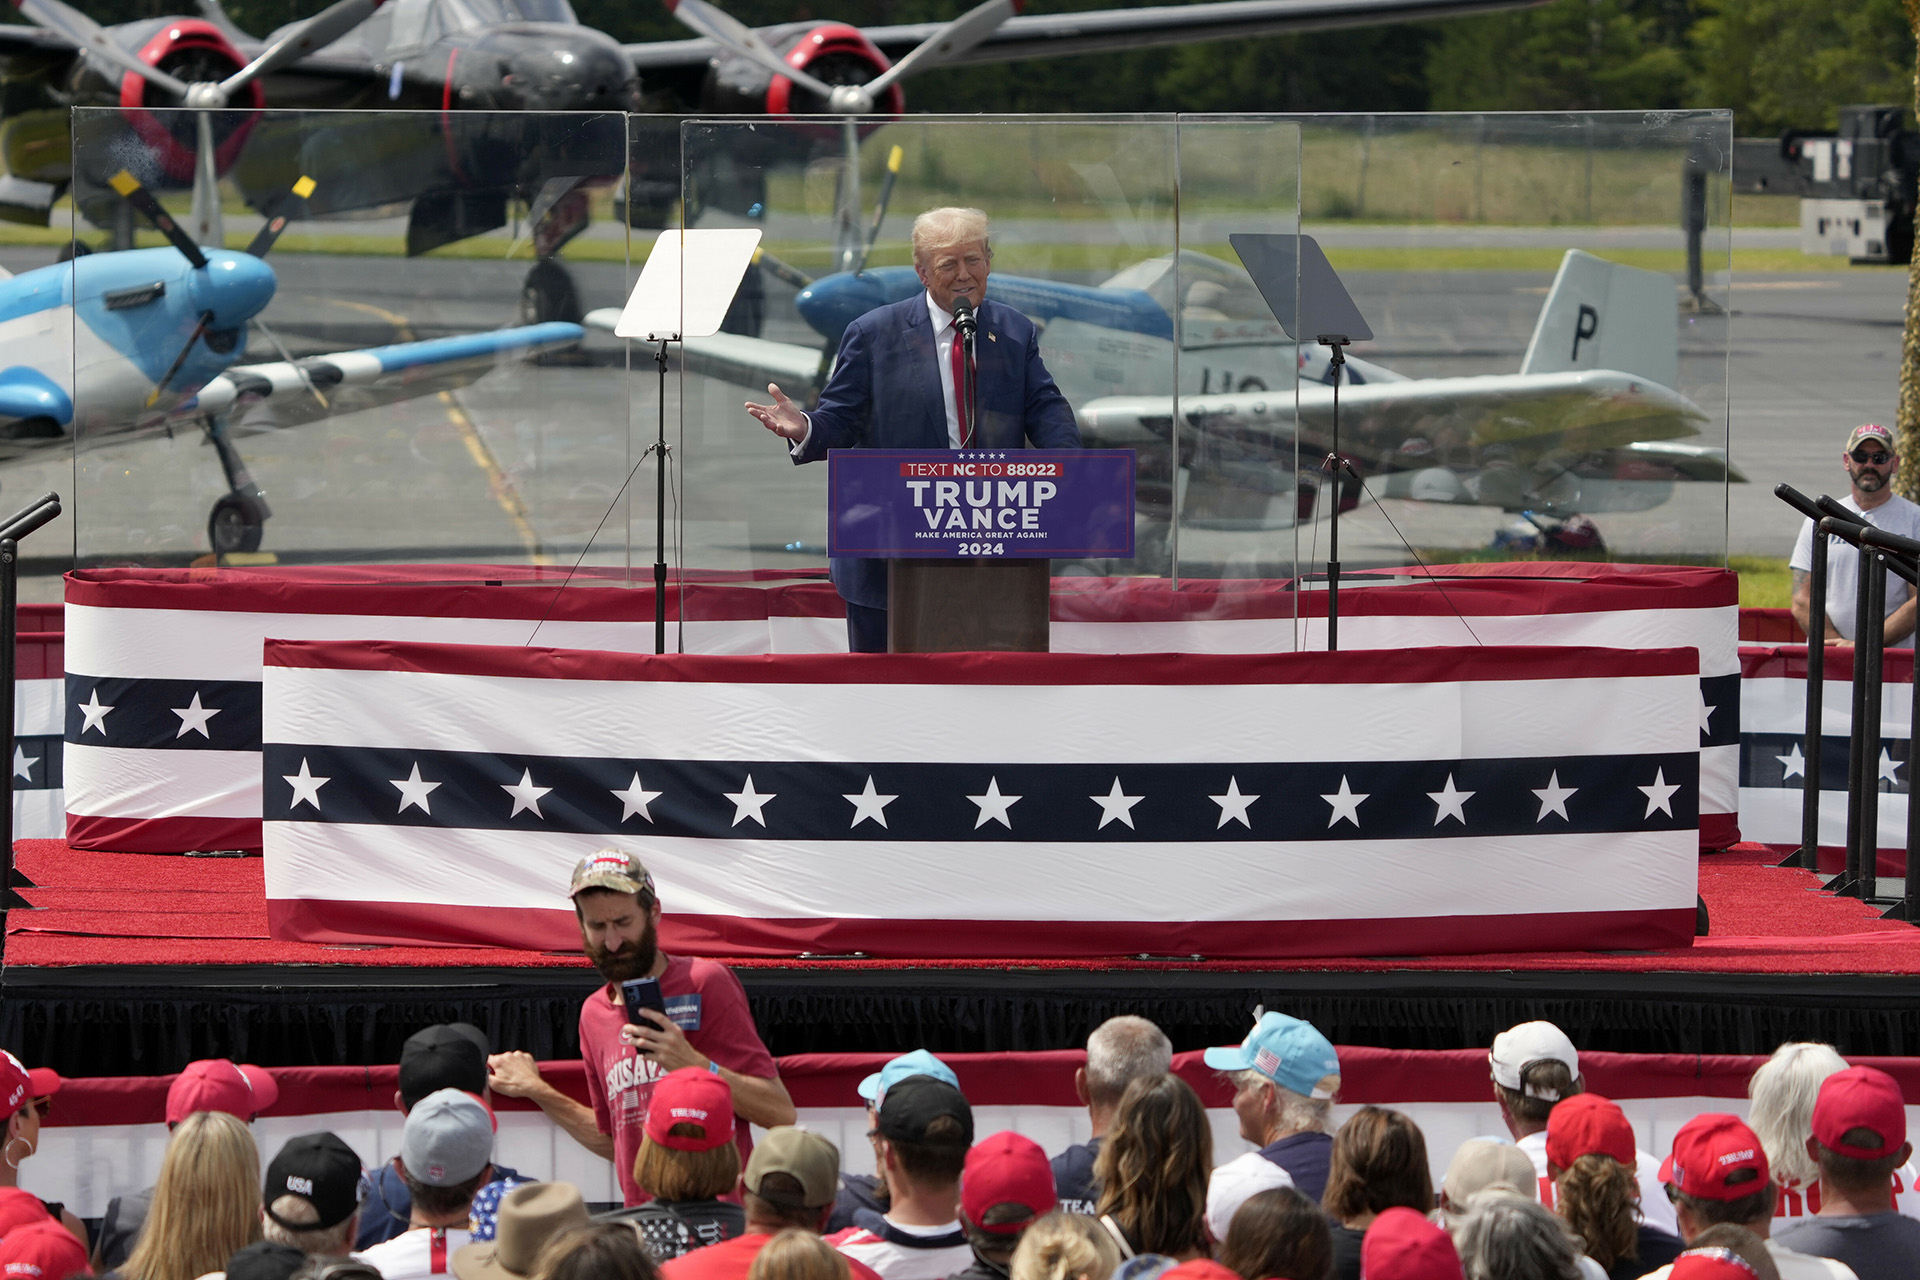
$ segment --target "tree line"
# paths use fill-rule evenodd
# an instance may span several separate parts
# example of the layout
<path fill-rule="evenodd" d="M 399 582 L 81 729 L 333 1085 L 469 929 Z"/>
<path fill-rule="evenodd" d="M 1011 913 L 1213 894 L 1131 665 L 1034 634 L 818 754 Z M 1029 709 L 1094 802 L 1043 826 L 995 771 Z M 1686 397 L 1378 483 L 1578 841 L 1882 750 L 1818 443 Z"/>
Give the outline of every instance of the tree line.
<path fill-rule="evenodd" d="M 1901 0 L 1557 0 L 1543 7 L 1450 20 L 929 73 L 916 79 L 910 91 L 913 109 L 940 112 L 1088 112 L 1533 111 L 1728 107 L 1736 112 L 1737 132 L 1750 136 L 1833 127 L 1837 107 L 1845 103 L 1913 101 L 1914 40 Z M 753 25 L 828 18 L 868 25 L 938 20 L 960 12 L 967 0 L 722 0 L 732 14 Z M 685 37 L 659 0 L 572 0 L 581 20 L 625 42 Z M 228 13 L 257 35 L 322 8 L 326 0 L 229 0 Z M 179 0 L 78 0 L 89 14 L 104 23 L 191 10 Z M 1104 7 L 1126 0 L 1035 0 L 1033 13 Z"/>

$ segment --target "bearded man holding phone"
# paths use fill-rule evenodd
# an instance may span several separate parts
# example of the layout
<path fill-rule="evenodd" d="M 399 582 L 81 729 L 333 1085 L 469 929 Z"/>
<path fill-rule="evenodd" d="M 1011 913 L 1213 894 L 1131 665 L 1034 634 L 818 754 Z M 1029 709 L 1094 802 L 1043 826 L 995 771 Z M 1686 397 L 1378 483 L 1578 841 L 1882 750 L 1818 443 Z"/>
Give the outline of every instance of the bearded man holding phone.
<path fill-rule="evenodd" d="M 750 1123 L 770 1128 L 795 1122 L 795 1108 L 755 1027 L 740 982 L 725 965 L 703 959 L 668 956 L 657 948 L 657 932 L 662 910 L 653 879 L 636 855 L 607 847 L 582 860 L 573 871 L 570 890 L 586 953 L 605 982 L 582 1005 L 580 1037 L 591 1106 L 582 1105 L 546 1081 L 527 1052 L 498 1053 L 489 1058 L 490 1084 L 495 1093 L 529 1099 L 583 1146 L 615 1162 L 625 1205 L 633 1207 L 651 1198 L 634 1180 L 634 1162 L 641 1145 L 655 1082 L 672 1070 L 691 1066 L 712 1072 L 730 1086 L 743 1161 L 751 1150 Z"/>

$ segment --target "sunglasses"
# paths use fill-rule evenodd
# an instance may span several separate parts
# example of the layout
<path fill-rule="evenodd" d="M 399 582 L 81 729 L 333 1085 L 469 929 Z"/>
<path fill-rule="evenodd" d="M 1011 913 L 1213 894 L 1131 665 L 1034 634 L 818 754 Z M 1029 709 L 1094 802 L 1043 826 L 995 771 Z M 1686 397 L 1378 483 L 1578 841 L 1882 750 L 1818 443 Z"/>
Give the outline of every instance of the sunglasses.
<path fill-rule="evenodd" d="M 1883 465 L 1892 460 L 1893 455 L 1885 451 L 1877 451 L 1870 453 L 1863 451 L 1856 451 L 1850 454 L 1851 459 L 1859 464 Z"/>

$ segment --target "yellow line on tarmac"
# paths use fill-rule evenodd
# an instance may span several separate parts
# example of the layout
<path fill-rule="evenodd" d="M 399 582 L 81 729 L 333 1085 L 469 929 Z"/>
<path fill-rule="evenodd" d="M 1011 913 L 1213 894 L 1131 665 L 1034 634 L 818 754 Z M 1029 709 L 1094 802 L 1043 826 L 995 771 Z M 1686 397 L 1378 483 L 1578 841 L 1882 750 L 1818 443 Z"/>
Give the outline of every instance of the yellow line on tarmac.
<path fill-rule="evenodd" d="M 469 415 L 449 391 L 442 391 L 436 394 L 448 418 L 458 430 L 469 455 L 487 477 L 491 494 L 513 525 L 532 563 L 542 565 L 555 564 L 554 557 L 546 552 L 530 520 L 528 508 Z M 335 304 L 375 316 L 393 325 L 400 341 L 415 341 L 415 336 L 406 317 L 371 304 L 343 299 L 331 299 Z"/>

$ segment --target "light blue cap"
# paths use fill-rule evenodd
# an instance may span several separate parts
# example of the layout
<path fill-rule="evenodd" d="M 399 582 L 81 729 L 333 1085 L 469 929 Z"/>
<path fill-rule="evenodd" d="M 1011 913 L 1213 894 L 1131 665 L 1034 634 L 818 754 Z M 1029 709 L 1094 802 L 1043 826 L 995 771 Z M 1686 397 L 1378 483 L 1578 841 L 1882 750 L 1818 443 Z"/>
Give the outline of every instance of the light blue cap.
<path fill-rule="evenodd" d="M 1220 1071 L 1237 1071 L 1251 1069 L 1284 1088 L 1303 1096 L 1322 1099 L 1331 1098 L 1338 1085 L 1339 1061 L 1332 1045 L 1311 1023 L 1277 1012 L 1266 1012 L 1239 1046 L 1208 1048 L 1203 1055 L 1206 1066 Z M 1322 1085 L 1331 1076 L 1333 1082 Z"/>
<path fill-rule="evenodd" d="M 919 1049 L 897 1057 L 886 1063 L 880 1071 L 863 1079 L 856 1090 L 862 1098 L 877 1107 L 888 1088 L 902 1080 L 917 1076 L 930 1076 L 959 1090 L 958 1078 L 950 1067 L 925 1049 Z"/>

